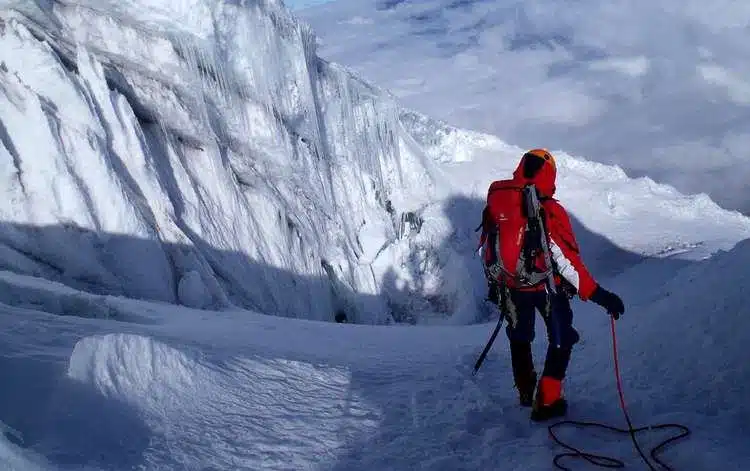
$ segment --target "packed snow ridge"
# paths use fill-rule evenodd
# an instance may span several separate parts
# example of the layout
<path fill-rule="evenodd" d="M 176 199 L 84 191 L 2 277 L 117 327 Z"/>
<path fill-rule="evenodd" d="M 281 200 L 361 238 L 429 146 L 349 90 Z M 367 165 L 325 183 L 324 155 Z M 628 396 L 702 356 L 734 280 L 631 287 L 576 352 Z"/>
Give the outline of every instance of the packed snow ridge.
<path fill-rule="evenodd" d="M 521 151 L 492 137 L 455 129 L 399 107 L 390 95 L 316 55 L 314 34 L 276 1 L 239 2 L 184 0 L 20 2 L 0 1 L 0 168 L 4 197 L 0 207 L 0 268 L 14 272 L 49 279 L 95 295 L 120 295 L 208 309 L 245 308 L 276 315 L 331 321 L 341 311 L 356 323 L 415 322 L 414 311 L 464 324 L 474 319 L 480 286 L 472 232 L 488 182 L 509 175 Z M 586 229 L 605 236 L 588 245 L 593 260 L 610 259 L 614 249 L 639 257 L 684 253 L 698 259 L 750 236 L 748 219 L 722 210 L 704 196 L 687 197 L 647 179 L 631 180 L 617 168 L 598 165 L 560 153 L 561 171 L 560 194 Z M 632 222 L 643 221 L 652 238 L 628 235 Z M 4 301 L 22 302 L 35 296 L 11 290 Z M 715 222 L 709 231 L 696 222 L 707 218 Z"/>

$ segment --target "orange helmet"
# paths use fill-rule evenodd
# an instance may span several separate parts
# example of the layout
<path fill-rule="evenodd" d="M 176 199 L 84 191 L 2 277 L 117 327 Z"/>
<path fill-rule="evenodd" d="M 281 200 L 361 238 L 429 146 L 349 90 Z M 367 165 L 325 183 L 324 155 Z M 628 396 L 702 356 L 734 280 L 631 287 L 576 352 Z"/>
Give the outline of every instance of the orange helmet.
<path fill-rule="evenodd" d="M 551 153 L 545 149 L 537 148 L 528 151 L 524 154 L 514 174 L 514 178 L 520 178 L 529 183 L 535 183 L 542 194 L 548 197 L 552 197 L 555 191 L 556 169 L 556 164 L 555 159 Z"/>
<path fill-rule="evenodd" d="M 555 171 L 556 169 L 556 164 L 554 156 L 548 151 L 542 148 L 538 148 L 527 151 L 523 156 L 522 161 L 524 172 L 524 176 L 527 178 L 531 178 L 543 167 L 545 163 L 550 164 Z"/>

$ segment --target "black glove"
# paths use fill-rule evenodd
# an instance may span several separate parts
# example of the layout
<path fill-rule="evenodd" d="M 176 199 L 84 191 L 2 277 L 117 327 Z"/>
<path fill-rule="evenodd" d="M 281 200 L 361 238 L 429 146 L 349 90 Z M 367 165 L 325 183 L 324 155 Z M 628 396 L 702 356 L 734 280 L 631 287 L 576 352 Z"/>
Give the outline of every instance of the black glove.
<path fill-rule="evenodd" d="M 623 302 L 619 296 L 597 285 L 597 286 L 590 298 L 591 301 L 601 306 L 616 320 L 624 313 L 624 306 Z"/>

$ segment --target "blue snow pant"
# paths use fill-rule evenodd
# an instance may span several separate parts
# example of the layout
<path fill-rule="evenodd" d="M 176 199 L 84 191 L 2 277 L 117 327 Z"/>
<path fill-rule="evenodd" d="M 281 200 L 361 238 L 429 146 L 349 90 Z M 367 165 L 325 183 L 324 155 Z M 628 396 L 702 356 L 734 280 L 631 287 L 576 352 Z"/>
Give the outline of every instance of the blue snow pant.
<path fill-rule="evenodd" d="M 536 310 L 540 312 L 545 323 L 548 341 L 548 346 L 543 375 L 562 380 L 565 376 L 572 348 L 581 339 L 572 324 L 573 314 L 568 296 L 559 288 L 557 295 L 543 291 L 526 291 L 505 289 L 501 301 L 507 320 L 506 334 L 511 344 L 511 353 L 514 358 L 514 372 L 523 376 L 534 367 L 531 358 L 531 344 L 535 337 Z"/>

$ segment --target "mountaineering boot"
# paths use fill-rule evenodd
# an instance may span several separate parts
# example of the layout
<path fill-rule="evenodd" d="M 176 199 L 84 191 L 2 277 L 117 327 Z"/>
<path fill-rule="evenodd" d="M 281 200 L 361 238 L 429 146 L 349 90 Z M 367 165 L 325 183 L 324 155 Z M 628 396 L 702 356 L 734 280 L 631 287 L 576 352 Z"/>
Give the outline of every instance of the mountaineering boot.
<path fill-rule="evenodd" d="M 567 402 L 562 396 L 562 384 L 561 380 L 546 376 L 543 376 L 539 382 L 536 396 L 532 408 L 531 419 L 534 421 L 543 421 L 558 417 L 564 416 L 567 411 Z"/>
<path fill-rule="evenodd" d="M 519 402 L 522 407 L 529 407 L 532 405 L 534 391 L 537 379 L 537 375 L 534 369 L 531 347 L 530 342 L 511 342 L 511 356 L 513 373 L 515 386 L 519 394 Z"/>

